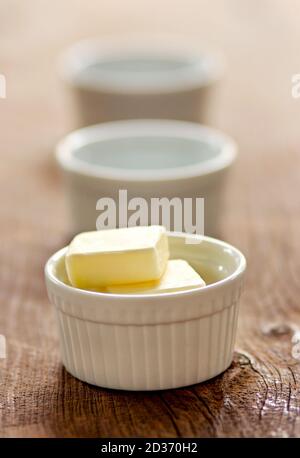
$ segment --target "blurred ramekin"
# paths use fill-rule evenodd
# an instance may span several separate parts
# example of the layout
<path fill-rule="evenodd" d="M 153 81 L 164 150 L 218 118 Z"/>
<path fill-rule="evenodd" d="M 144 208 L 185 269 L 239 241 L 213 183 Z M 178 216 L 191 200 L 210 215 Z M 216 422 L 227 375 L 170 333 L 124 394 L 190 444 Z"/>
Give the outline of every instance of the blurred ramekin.
<path fill-rule="evenodd" d="M 56 156 L 59 167 L 63 170 L 67 194 L 70 205 L 72 222 L 72 230 L 76 233 L 88 230 L 95 230 L 97 217 L 100 211 L 95 208 L 98 199 L 106 197 L 114 199 L 118 207 L 119 190 L 127 190 L 128 200 L 138 197 L 145 198 L 150 209 L 151 198 L 179 198 L 184 206 L 184 198 L 192 198 L 194 204 L 196 198 L 204 198 L 204 231 L 206 235 L 219 236 L 219 219 L 222 212 L 222 202 L 228 170 L 236 158 L 236 147 L 234 142 L 227 136 L 213 129 L 196 124 L 179 121 L 155 120 L 133 120 L 101 124 L 81 129 L 66 136 L 57 147 Z M 169 230 L 180 230 L 171 224 Z M 162 220 L 158 223 L 166 225 Z M 195 218 L 195 208 L 192 214 Z"/>
<path fill-rule="evenodd" d="M 208 286 L 192 290 L 156 295 L 121 295 L 100 293 L 77 289 L 68 284 L 64 264 L 65 248 L 53 255 L 46 264 L 45 273 L 48 293 L 50 300 L 55 306 L 57 314 L 63 364 L 70 373 L 81 380 L 99 386 L 117 389 L 134 390 L 154 390 L 180 387 L 198 383 L 216 376 L 230 366 L 232 359 L 235 339 L 242 280 L 246 266 L 245 258 L 240 251 L 228 244 L 211 238 L 189 235 L 189 238 L 197 239 L 198 243 L 186 244 L 186 233 L 169 233 L 169 241 L 171 258 L 179 258 L 187 260 L 206 280 Z"/>
<path fill-rule="evenodd" d="M 211 99 L 212 91 L 223 73 L 223 65 L 222 60 L 209 54 L 205 54 L 194 51 L 187 44 L 183 45 L 176 39 L 170 39 L 135 42 L 131 40 L 95 39 L 83 40 L 69 48 L 61 58 L 60 70 L 61 76 L 73 93 L 77 107 L 78 127 L 104 122 L 126 119 L 146 118 L 175 119 L 197 122 L 207 122 Z"/>

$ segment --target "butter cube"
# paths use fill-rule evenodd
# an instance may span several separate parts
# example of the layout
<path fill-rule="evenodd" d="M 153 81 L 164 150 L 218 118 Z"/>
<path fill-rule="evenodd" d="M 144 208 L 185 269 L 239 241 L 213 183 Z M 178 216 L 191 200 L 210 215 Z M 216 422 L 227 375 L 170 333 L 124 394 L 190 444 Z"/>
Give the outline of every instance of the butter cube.
<path fill-rule="evenodd" d="M 184 260 L 169 260 L 168 262 L 166 271 L 160 280 L 155 282 L 141 283 L 137 283 L 128 285 L 110 286 L 106 287 L 106 292 L 117 294 L 155 294 L 166 293 L 185 290 L 201 287 L 205 286 L 205 282 L 197 272 Z"/>
<path fill-rule="evenodd" d="M 151 226 L 147 227 L 133 227 L 82 233 L 76 236 L 69 245 L 65 258 L 67 275 L 71 284 L 76 287 L 83 289 L 100 289 L 108 285 L 113 285 L 153 281 L 159 279 L 165 271 L 169 255 L 167 234 L 165 228 L 161 226 Z"/>

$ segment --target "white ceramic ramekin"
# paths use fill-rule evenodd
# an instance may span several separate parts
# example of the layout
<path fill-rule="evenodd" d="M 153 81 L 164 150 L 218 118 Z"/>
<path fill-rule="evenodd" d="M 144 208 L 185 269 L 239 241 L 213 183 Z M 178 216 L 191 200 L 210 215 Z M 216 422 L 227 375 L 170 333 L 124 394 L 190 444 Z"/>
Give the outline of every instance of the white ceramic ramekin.
<path fill-rule="evenodd" d="M 210 128 L 187 122 L 160 120 L 131 120 L 102 124 L 81 129 L 70 134 L 58 145 L 56 153 L 57 162 L 64 173 L 66 188 L 71 211 L 72 230 L 76 233 L 88 230 L 95 230 L 97 218 L 100 212 L 96 208 L 97 199 L 108 197 L 113 199 L 118 207 L 119 201 L 119 190 L 127 190 L 128 200 L 136 197 L 145 199 L 150 209 L 151 198 L 180 198 L 183 206 L 185 198 L 192 198 L 194 204 L 196 198 L 204 198 L 204 234 L 211 236 L 219 236 L 219 218 L 222 212 L 222 198 L 228 170 L 236 158 L 236 147 L 233 141 L 225 135 Z M 171 222 L 170 230 L 188 230 L 174 227 Z M 166 225 L 163 220 L 158 223 Z"/>
<path fill-rule="evenodd" d="M 205 122 L 212 90 L 222 74 L 222 66 L 219 59 L 214 58 L 210 55 L 199 54 L 192 51 L 185 46 L 176 45 L 172 42 L 146 43 L 141 44 L 124 41 L 91 39 L 82 41 L 72 46 L 63 56 L 61 62 L 61 76 L 72 90 L 77 106 L 78 126 L 84 126 L 98 123 L 123 119 L 150 118 L 180 119 L 188 121 Z"/>
<path fill-rule="evenodd" d="M 242 280 L 246 265 L 244 256 L 235 248 L 221 241 L 206 237 L 188 236 L 197 240 L 201 243 L 185 244 L 186 234 L 170 233 L 169 238 L 171 258 L 185 258 L 206 280 L 209 286 L 188 291 L 155 295 L 120 295 L 92 292 L 71 287 L 67 282 L 64 265 L 65 247 L 50 258 L 45 268 L 46 282 L 50 301 L 55 305 L 58 321 L 63 364 L 70 373 L 79 379 L 95 385 L 116 389 L 135 390 L 154 390 L 181 387 L 204 381 L 221 373 L 231 364 L 235 339 Z"/>

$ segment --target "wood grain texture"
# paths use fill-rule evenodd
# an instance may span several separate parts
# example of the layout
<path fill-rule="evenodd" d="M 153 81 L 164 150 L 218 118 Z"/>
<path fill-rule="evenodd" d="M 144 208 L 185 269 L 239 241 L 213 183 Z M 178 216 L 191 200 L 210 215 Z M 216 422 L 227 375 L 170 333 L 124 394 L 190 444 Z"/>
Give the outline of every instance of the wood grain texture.
<path fill-rule="evenodd" d="M 7 100 L 0 99 L 0 149 L 1 153 L 0 184 L 1 205 L 0 210 L 0 332 L 7 338 L 7 358 L 0 361 L 0 436 L 5 437 L 148 437 L 271 437 L 300 436 L 300 353 L 297 346 L 297 334 L 300 330 L 300 258 L 299 254 L 300 214 L 299 180 L 300 170 L 300 100 L 291 98 L 291 75 L 300 72 L 300 2 L 296 0 L 168 0 L 164 1 L 118 0 L 89 1 L 63 0 L 2 0 L 0 7 L 0 70 L 7 78 Z M 242 302 L 235 356 L 231 367 L 222 375 L 206 383 L 183 389 L 145 394 L 110 391 L 89 386 L 68 375 L 61 365 L 53 310 L 47 299 L 43 277 L 43 265 L 51 254 L 70 238 L 60 179 L 53 164 L 52 153 L 56 141 L 73 126 L 68 100 L 55 72 L 56 59 L 63 47 L 82 37 L 102 34 L 144 35 L 164 33 L 190 35 L 195 47 L 220 49 L 227 57 L 227 77 L 220 86 L 214 106 L 214 124 L 236 138 L 240 148 L 240 158 L 231 176 L 223 221 L 223 238 L 241 248 L 248 257 L 248 273 Z"/>

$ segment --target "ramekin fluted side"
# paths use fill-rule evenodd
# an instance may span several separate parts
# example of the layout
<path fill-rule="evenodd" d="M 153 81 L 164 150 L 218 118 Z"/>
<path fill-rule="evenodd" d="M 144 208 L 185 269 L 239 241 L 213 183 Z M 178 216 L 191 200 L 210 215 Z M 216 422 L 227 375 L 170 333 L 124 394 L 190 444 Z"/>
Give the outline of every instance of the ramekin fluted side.
<path fill-rule="evenodd" d="M 64 310 L 72 310 L 72 304 L 66 304 L 64 298 L 49 292 L 50 299 L 56 307 L 58 321 L 63 364 L 70 373 L 81 380 L 99 386 L 127 390 L 156 390 L 186 386 L 204 381 L 221 373 L 231 365 L 238 315 L 240 288 L 237 284 L 235 291 L 231 293 L 221 310 L 211 303 L 211 314 L 188 320 L 166 323 L 146 325 L 103 323 L 88 320 L 65 312 Z"/>

